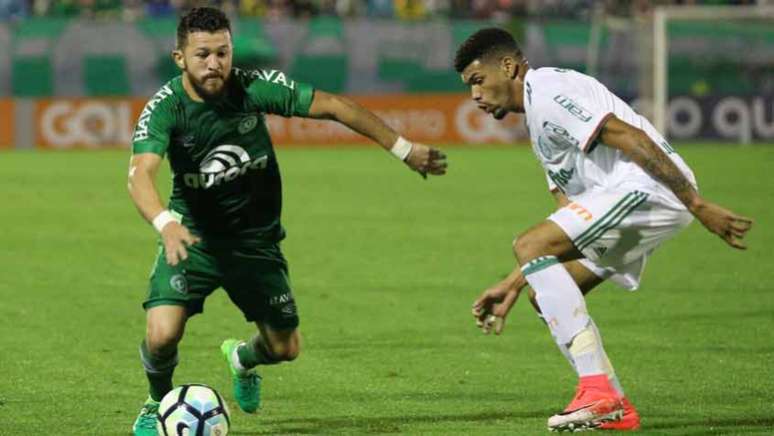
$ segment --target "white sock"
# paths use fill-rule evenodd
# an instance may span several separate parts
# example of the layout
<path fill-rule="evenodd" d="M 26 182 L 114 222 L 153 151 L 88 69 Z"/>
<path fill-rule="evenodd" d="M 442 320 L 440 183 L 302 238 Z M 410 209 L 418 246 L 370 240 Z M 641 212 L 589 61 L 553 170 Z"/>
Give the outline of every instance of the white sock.
<path fill-rule="evenodd" d="M 555 341 L 561 353 L 566 359 L 575 372 L 577 373 L 577 370 L 575 366 L 575 363 L 571 354 L 570 353 L 567 345 L 559 343 Z M 546 325 L 547 323 L 543 317 L 542 314 L 538 313 L 538 316 Z"/>
<path fill-rule="evenodd" d="M 611 384 L 620 396 L 624 398 L 625 394 L 623 388 L 605 351 L 599 331 L 592 319 L 589 326 L 596 336 L 597 345 L 602 356 L 605 369 L 605 371 Z"/>
<path fill-rule="evenodd" d="M 602 345 L 601 337 L 598 330 L 588 314 L 584 299 L 580 290 L 571 276 L 555 256 L 542 256 L 522 266 L 522 273 L 536 294 L 536 299 L 542 315 L 562 353 L 580 376 L 606 374 L 614 388 L 623 396 L 623 390 Z"/>
<path fill-rule="evenodd" d="M 568 346 L 564 344 L 557 344 L 562 354 L 567 360 L 575 371 L 577 374 L 577 369 L 575 363 L 571 354 L 570 354 Z"/>
<path fill-rule="evenodd" d="M 242 364 L 239 357 L 238 353 L 238 349 L 243 346 L 247 345 L 243 342 L 233 349 L 231 356 L 231 360 L 234 367 L 239 373 L 244 373 L 248 371 Z"/>
<path fill-rule="evenodd" d="M 590 326 L 596 337 L 597 344 L 599 348 L 598 352 L 602 354 L 603 360 L 604 372 L 606 373 L 611 384 L 620 396 L 624 397 L 625 393 L 620 382 L 604 349 L 599 331 L 592 319 L 590 325 Z M 569 350 L 569 345 L 557 343 L 558 348 L 576 373 L 579 373 L 573 357 Z M 542 316 L 542 314 L 538 314 L 541 320 L 545 321 Z"/>
<path fill-rule="evenodd" d="M 597 341 L 597 338 L 590 325 L 575 336 L 568 348 L 574 362 L 577 373 L 581 377 L 595 375 L 606 374 L 604 352 L 600 353 L 601 349 Z"/>
<path fill-rule="evenodd" d="M 522 273 L 536 294 L 536 301 L 549 328 L 557 343 L 564 344 L 569 344 L 576 335 L 586 328 L 590 320 L 582 293 L 571 276 L 555 256 L 543 256 L 535 259 L 522 266 Z"/>

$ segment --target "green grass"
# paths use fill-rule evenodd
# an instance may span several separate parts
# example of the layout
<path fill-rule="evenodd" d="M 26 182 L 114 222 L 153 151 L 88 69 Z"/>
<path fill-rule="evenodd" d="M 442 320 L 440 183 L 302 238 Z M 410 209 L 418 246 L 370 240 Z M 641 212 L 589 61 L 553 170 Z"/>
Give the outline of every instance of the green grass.
<path fill-rule="evenodd" d="M 264 368 L 264 408 L 257 417 L 240 413 L 232 402 L 227 371 L 217 349 L 223 337 L 246 337 L 254 331 L 221 291 L 208 300 L 204 314 L 193 318 L 181 346 L 176 382 L 204 382 L 222 391 L 231 404 L 234 435 L 290 433 L 544 434 L 546 417 L 563 407 L 573 393 L 575 377 L 525 300 L 518 303 L 501 338 L 484 336 L 474 327 L 468 308 L 478 293 L 513 268 L 510 244 L 514 235 L 544 218 L 553 208 L 538 164 L 527 148 L 450 148 L 450 175 L 425 182 L 385 154 L 373 149 L 319 150 L 292 149 L 279 152 L 285 184 L 285 224 L 290 235 L 284 244 L 302 317 L 303 351 L 297 362 Z M 0 154 L 0 399 L 1 434 L 126 435 L 147 391 L 136 349 L 144 332 L 143 300 L 155 248 L 153 230 L 139 218 L 125 191 L 127 152 L 8 152 Z M 603 334 L 608 352 L 629 395 L 642 413 L 644 434 L 772 434 L 774 390 L 774 270 L 768 249 L 774 245 L 771 171 L 774 147 L 690 146 L 680 150 L 695 170 L 705 196 L 756 220 L 747 252 L 734 252 L 696 223 L 652 257 L 641 290 L 630 294 L 606 284 L 589 296 L 589 308 Z"/>

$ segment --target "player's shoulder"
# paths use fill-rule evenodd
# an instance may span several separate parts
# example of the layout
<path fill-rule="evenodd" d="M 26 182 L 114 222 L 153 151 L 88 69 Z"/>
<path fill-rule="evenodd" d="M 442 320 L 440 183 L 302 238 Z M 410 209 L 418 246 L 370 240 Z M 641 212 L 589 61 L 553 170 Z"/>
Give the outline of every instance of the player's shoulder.
<path fill-rule="evenodd" d="M 181 80 L 181 76 L 177 76 L 164 84 L 149 98 L 145 106 L 144 111 L 155 111 L 161 107 L 171 107 L 177 104 L 180 100 L 181 94 L 183 91 Z"/>
<path fill-rule="evenodd" d="M 556 68 L 544 67 L 543 68 L 529 69 L 524 79 L 525 93 L 525 108 L 530 118 L 536 120 L 541 117 L 553 108 L 552 100 L 557 95 L 564 94 L 566 89 L 570 89 L 571 85 L 566 73 L 571 70 L 564 70 Z"/>
<path fill-rule="evenodd" d="M 259 81 L 263 83 L 271 83 L 285 86 L 292 89 L 294 86 L 294 82 L 286 76 L 284 72 L 272 69 L 247 69 L 235 67 L 232 70 L 232 76 L 235 80 L 234 81 L 241 87 L 245 89 L 249 88 L 254 82 Z"/>
<path fill-rule="evenodd" d="M 174 112 L 182 90 L 181 80 L 180 76 L 172 79 L 160 87 L 158 91 L 149 98 L 139 116 L 133 137 L 133 142 L 143 141 L 149 138 L 152 125 L 163 126 L 172 126 L 176 119 Z"/>
<path fill-rule="evenodd" d="M 591 81 L 595 80 L 591 77 L 574 70 L 560 68 L 546 67 L 529 70 L 525 78 L 525 82 L 532 90 L 533 95 L 553 97 L 559 91 L 575 89 L 585 86 Z"/>
<path fill-rule="evenodd" d="M 592 77 L 573 70 L 560 68 L 545 67 L 536 69 L 531 69 L 525 77 L 525 85 L 528 102 L 527 108 L 533 112 L 540 112 L 558 110 L 566 101 L 584 97 L 597 93 L 597 87 L 602 86 L 597 80 Z"/>

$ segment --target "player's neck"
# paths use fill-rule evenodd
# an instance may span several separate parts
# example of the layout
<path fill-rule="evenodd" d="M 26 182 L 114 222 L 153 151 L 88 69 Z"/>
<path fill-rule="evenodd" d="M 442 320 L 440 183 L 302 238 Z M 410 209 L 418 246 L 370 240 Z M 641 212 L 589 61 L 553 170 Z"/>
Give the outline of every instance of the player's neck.
<path fill-rule="evenodd" d="M 512 112 L 517 113 L 523 113 L 525 112 L 523 95 L 524 89 L 523 83 L 518 82 L 518 77 L 512 88 L 513 95 L 512 96 L 513 103 Z"/>
<path fill-rule="evenodd" d="M 528 64 L 525 61 L 524 65 L 524 69 L 520 70 L 518 75 L 513 79 L 512 92 L 513 103 L 514 107 L 512 111 L 516 113 L 525 113 L 524 96 L 525 78 L 529 68 Z"/>
<path fill-rule="evenodd" d="M 182 82 L 183 88 L 186 93 L 193 101 L 201 103 L 205 101 L 198 93 L 191 82 L 186 73 L 182 74 Z"/>

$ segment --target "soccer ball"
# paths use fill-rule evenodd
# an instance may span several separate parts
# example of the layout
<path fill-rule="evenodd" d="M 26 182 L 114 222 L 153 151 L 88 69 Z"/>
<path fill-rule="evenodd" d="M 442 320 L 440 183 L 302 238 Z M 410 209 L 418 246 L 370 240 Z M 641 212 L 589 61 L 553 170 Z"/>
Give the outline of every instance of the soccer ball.
<path fill-rule="evenodd" d="M 201 384 L 186 384 L 178 387 L 167 393 L 161 401 L 158 411 L 157 431 L 159 435 L 170 436 L 226 436 L 230 426 L 230 416 L 227 406 L 221 396 L 211 387 Z"/>

